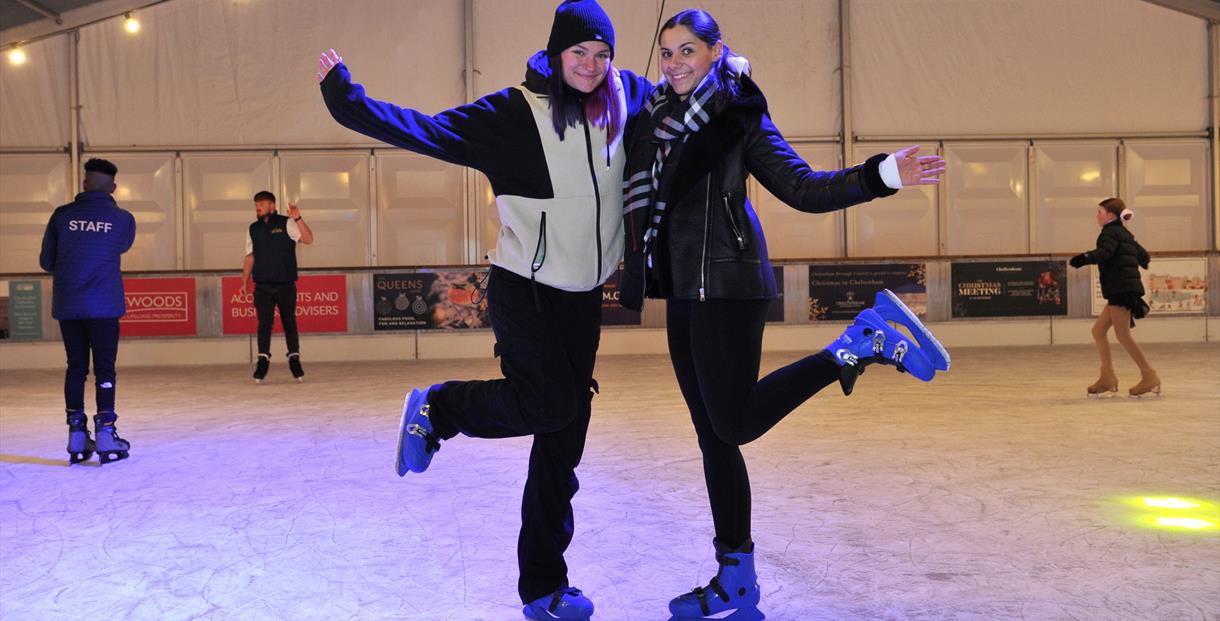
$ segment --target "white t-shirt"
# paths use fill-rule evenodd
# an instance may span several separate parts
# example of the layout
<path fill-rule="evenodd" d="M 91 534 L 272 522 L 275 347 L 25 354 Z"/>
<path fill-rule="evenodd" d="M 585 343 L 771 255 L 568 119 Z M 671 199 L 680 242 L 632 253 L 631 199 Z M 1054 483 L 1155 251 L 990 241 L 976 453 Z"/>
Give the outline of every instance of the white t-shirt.
<path fill-rule="evenodd" d="M 289 217 L 286 228 L 287 233 L 294 242 L 299 241 L 301 234 L 299 224 L 293 219 Z M 248 255 L 253 253 L 253 243 L 249 233 L 249 229 L 247 227 L 246 254 Z"/>

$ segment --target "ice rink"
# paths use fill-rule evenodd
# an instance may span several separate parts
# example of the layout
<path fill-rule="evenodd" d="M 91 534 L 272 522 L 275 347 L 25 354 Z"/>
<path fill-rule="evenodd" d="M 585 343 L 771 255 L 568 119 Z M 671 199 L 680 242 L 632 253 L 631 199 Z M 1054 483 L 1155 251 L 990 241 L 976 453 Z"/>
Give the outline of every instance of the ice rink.
<path fill-rule="evenodd" d="M 67 466 L 61 371 L 6 371 L 0 377 L 0 616 L 4 621 L 127 620 L 289 620 L 518 621 L 516 538 L 529 439 L 481 440 L 459 437 L 445 444 L 427 473 L 398 478 L 392 465 L 403 390 L 452 378 L 490 378 L 499 372 L 494 360 L 310 364 L 308 351 L 322 342 L 304 338 L 305 384 L 293 383 L 278 352 L 268 385 L 255 386 L 245 366 L 118 369 L 119 432 L 134 445 L 127 462 Z M 953 350 L 953 371 L 926 385 L 885 367 L 870 368 L 849 398 L 832 385 L 745 451 L 754 486 L 754 527 L 763 610 L 774 621 L 867 619 L 1204 620 L 1220 619 L 1220 531 L 1152 528 L 1147 522 L 1163 517 L 1220 518 L 1220 346 L 1209 344 L 1144 346 L 1165 383 L 1159 400 L 1085 399 L 1098 365 L 1092 346 Z M 667 359 L 662 356 L 603 356 L 576 506 L 576 536 L 567 556 L 573 583 L 592 597 L 601 621 L 664 621 L 668 599 L 705 582 L 715 573 L 711 522 L 695 438 Z M 1137 507 L 1143 497 L 1190 498 L 1212 503 L 1188 509 Z M 1123 394 L 1139 377 L 1118 346 L 1114 351 Z M 788 354 L 767 354 L 764 373 L 794 358 Z"/>

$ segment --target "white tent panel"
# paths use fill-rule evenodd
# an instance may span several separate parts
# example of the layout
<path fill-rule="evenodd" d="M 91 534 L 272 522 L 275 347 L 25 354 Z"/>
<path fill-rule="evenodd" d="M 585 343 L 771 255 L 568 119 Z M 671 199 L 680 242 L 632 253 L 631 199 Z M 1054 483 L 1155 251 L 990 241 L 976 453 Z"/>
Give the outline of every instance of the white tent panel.
<path fill-rule="evenodd" d="M 372 253 L 370 238 L 370 216 L 371 212 L 369 152 L 327 152 L 311 153 L 283 153 L 279 155 L 281 190 L 277 203 L 277 212 L 288 215 L 290 204 L 296 204 L 315 237 L 313 244 L 297 246 L 298 265 L 302 267 L 369 266 Z"/>
<path fill-rule="evenodd" d="M 907 186 L 894 195 L 850 208 L 845 212 L 849 234 L 849 257 L 934 256 L 939 254 L 939 241 L 938 186 L 934 185 Z M 863 161 L 877 153 L 891 153 L 911 145 L 904 144 L 858 143 L 854 145 L 856 161 Z M 941 155 L 936 144 L 921 145 L 919 155 Z"/>
<path fill-rule="evenodd" d="M 222 0 L 176 0 L 138 12 L 142 27 L 136 36 L 125 32 L 121 18 L 82 28 L 80 41 L 82 114 L 85 139 L 92 145 L 266 145 L 368 143 L 369 139 L 338 126 L 325 110 L 314 77 L 321 50 L 332 47 L 342 54 L 357 81 L 365 85 L 370 96 L 431 113 L 456 105 L 463 99 L 463 17 L 461 0 L 402 2 L 395 0 L 363 0 L 345 7 L 319 0 L 295 0 L 291 2 L 234 2 Z"/>
<path fill-rule="evenodd" d="M 176 174 L 176 159 L 174 153 L 87 153 L 81 159 L 97 157 L 112 161 L 119 169 L 114 197 L 119 206 L 133 214 L 137 225 L 137 234 L 131 249 L 123 256 L 122 267 L 130 271 L 173 270 L 177 268 L 179 240 L 179 212 L 176 208 L 178 189 Z"/>
<path fill-rule="evenodd" d="M 1031 184 L 1034 239 L 1031 248 L 1033 252 L 1074 254 L 1090 248 L 1098 233 L 1096 210 L 1099 202 L 1117 194 L 1117 141 L 1060 142 L 1039 142 L 1035 144 L 1035 167 Z"/>
<path fill-rule="evenodd" d="M 833 258 L 844 256 L 843 238 L 844 216 L 842 211 L 814 214 L 798 211 L 779 200 L 751 176 L 748 186 L 749 197 L 764 231 L 770 258 L 775 259 Z M 793 150 L 815 170 L 831 171 L 840 169 L 840 147 L 836 144 L 793 144 Z"/>
<path fill-rule="evenodd" d="M 269 153 L 225 153 L 191 154 L 182 156 L 183 183 L 185 196 L 186 250 L 186 268 L 196 270 L 219 269 L 240 269 L 244 257 L 249 225 L 257 218 L 253 198 L 256 192 L 273 187 L 274 157 Z"/>
<path fill-rule="evenodd" d="M 42 238 L 53 210 L 71 200 L 69 162 L 68 155 L 0 155 L 0 273 L 40 272 L 39 260 Z"/>
<path fill-rule="evenodd" d="M 465 262 L 464 249 L 465 234 L 462 183 L 463 169 L 423 156 L 389 150 L 378 150 L 376 155 L 378 227 L 378 265 L 389 266 L 418 265 L 451 265 Z"/>
<path fill-rule="evenodd" d="M 852 0 L 851 22 L 855 132 L 860 135 L 1042 134 L 1046 133 L 1199 131 L 1207 126 L 1207 31 L 1205 21 L 1138 0 Z"/>
<path fill-rule="evenodd" d="M 1177 140 L 1135 140 L 1124 143 L 1126 163 L 1126 204 L 1137 213 L 1129 226 L 1136 237 L 1151 252 L 1206 250 L 1207 246 L 1208 206 L 1211 202 L 1207 143 L 1205 139 L 1181 139 Z"/>
<path fill-rule="evenodd" d="M 0 147 L 63 147 L 70 142 L 68 35 L 59 35 L 21 47 L 27 58 L 25 64 L 13 65 L 6 56 L 0 64 Z"/>
<path fill-rule="evenodd" d="M 939 191 L 946 193 L 947 211 L 947 230 L 946 249 L 948 255 L 1024 254 L 1029 250 L 1028 183 L 1028 144 L 1013 142 L 945 144 L 944 153 L 948 173 Z"/>

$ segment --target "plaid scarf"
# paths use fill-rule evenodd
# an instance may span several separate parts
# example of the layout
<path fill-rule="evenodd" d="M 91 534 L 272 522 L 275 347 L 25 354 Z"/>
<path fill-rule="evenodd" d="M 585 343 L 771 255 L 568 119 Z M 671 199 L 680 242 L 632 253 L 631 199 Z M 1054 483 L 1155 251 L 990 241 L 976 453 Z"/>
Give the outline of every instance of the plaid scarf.
<path fill-rule="evenodd" d="M 624 183 L 624 213 L 628 214 L 643 207 L 652 207 L 652 217 L 642 239 L 646 247 L 657 237 L 665 216 L 669 179 L 661 174 L 664 164 L 676 148 L 685 143 L 688 137 L 706 126 L 711 119 L 711 101 L 718 90 L 710 72 L 685 100 L 681 100 L 674 94 L 670 85 L 665 82 L 655 90 L 643 110 L 652 120 L 653 134 L 657 141 L 655 156 L 650 163 L 637 162 Z M 648 260 L 651 266 L 651 252 Z"/>

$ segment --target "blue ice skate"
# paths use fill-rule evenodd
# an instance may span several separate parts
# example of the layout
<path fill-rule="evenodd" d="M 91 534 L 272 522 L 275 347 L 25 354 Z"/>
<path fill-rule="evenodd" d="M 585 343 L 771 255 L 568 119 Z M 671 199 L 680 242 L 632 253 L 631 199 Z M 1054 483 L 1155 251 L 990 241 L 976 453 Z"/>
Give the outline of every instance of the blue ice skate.
<path fill-rule="evenodd" d="M 889 289 L 877 293 L 876 308 L 866 309 L 857 315 L 852 325 L 826 349 L 841 367 L 840 383 L 845 395 L 850 395 L 859 376 L 867 365 L 878 363 L 891 365 L 923 381 L 931 381 L 937 370 L 947 370 L 949 366 L 949 355 L 931 333 Z M 917 345 L 885 321 L 890 318 L 910 330 L 924 346 Z"/>
<path fill-rule="evenodd" d="M 429 467 L 433 454 L 440 449 L 440 439 L 434 435 L 429 415 L 430 406 L 428 402 L 428 394 L 441 386 L 437 384 L 425 389 L 415 388 L 406 397 L 400 424 L 396 462 L 396 469 L 399 476 L 404 476 L 408 471 L 419 473 L 423 472 Z"/>
<path fill-rule="evenodd" d="M 766 617 L 758 608 L 761 594 L 755 570 L 753 542 L 748 542 L 737 550 L 732 550 L 718 540 L 714 540 L 719 568 L 717 575 L 710 581 L 707 587 L 699 587 L 670 601 L 669 608 L 672 615 L 669 621 L 702 621 L 706 620 L 729 621 L 761 621 Z"/>
<path fill-rule="evenodd" d="M 883 289 L 876 294 L 873 309 L 886 321 L 896 323 L 906 327 L 919 344 L 920 348 L 936 370 L 945 371 L 950 370 L 950 356 L 946 349 L 908 307 L 891 291 L 887 289 Z"/>
<path fill-rule="evenodd" d="M 532 601 L 526 604 L 523 609 L 523 613 L 526 618 L 536 621 L 568 620 L 575 621 L 589 621 L 594 611 L 594 606 L 590 599 L 583 595 L 579 589 L 568 587 L 564 587 L 554 592 Z"/>

